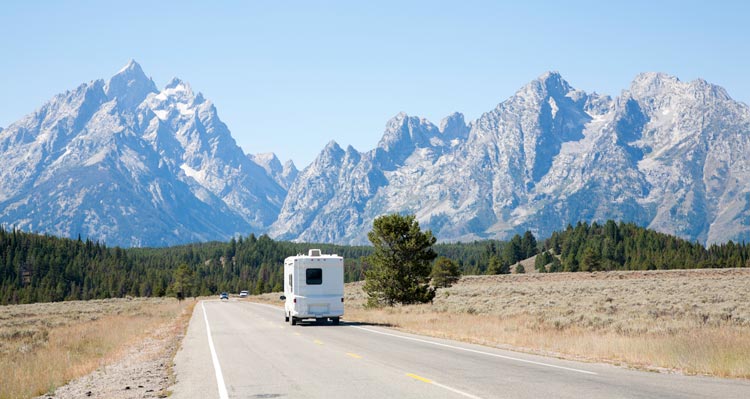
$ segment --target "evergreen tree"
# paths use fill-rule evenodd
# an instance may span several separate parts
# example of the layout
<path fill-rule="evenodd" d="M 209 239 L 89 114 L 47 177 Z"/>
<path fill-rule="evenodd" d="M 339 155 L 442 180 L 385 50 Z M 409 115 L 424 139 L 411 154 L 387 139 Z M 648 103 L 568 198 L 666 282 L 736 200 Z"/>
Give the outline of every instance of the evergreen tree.
<path fill-rule="evenodd" d="M 535 236 L 531 232 L 527 230 L 522 238 L 521 242 L 521 246 L 523 254 L 523 259 L 527 259 L 537 254 L 537 242 Z"/>
<path fill-rule="evenodd" d="M 552 256 L 552 261 L 550 265 L 548 270 L 550 273 L 554 273 L 563 271 L 562 265 L 559 259 L 555 256 Z"/>
<path fill-rule="evenodd" d="M 194 274 L 192 269 L 188 265 L 183 263 L 175 271 L 171 291 L 174 296 L 180 300 L 192 295 L 192 291 L 194 282 Z"/>
<path fill-rule="evenodd" d="M 488 267 L 488 274 L 510 274 L 510 265 L 505 258 L 501 259 L 496 256 L 492 256 L 490 260 Z"/>
<path fill-rule="evenodd" d="M 600 270 L 601 262 L 600 256 L 594 248 L 590 246 L 587 246 L 584 251 L 582 260 L 580 266 L 581 271 L 587 271 L 591 272 Z"/>
<path fill-rule="evenodd" d="M 542 272 L 547 272 L 547 265 L 552 262 L 553 255 L 550 254 L 549 251 L 545 251 L 539 254 L 538 254 L 535 260 L 535 269 L 539 272 L 544 273 Z"/>
<path fill-rule="evenodd" d="M 372 306 L 383 305 L 392 306 L 397 303 L 405 304 L 429 302 L 434 298 L 435 290 L 429 286 L 430 262 L 437 256 L 431 246 L 437 241 L 432 235 L 431 231 L 422 232 L 414 215 L 403 216 L 396 214 L 379 216 L 373 223 L 373 229 L 368 234 L 368 238 L 374 247 L 374 253 L 367 259 L 371 267 L 366 273 L 364 290 L 368 295 L 368 304 Z"/>
<path fill-rule="evenodd" d="M 526 254 L 523 245 L 523 241 L 520 235 L 516 234 L 505 246 L 503 250 L 503 259 L 508 266 L 517 262 L 524 259 Z"/>
<path fill-rule="evenodd" d="M 446 288 L 451 286 L 459 280 L 461 273 L 457 264 L 450 259 L 443 257 L 438 257 L 434 264 L 430 275 L 432 284 L 435 288 Z"/>

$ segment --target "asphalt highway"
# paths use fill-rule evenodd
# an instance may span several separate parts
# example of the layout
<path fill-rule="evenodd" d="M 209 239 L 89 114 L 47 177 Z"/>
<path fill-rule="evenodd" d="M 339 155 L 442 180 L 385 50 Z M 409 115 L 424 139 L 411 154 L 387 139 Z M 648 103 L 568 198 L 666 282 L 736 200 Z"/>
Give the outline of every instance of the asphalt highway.
<path fill-rule="evenodd" d="M 175 398 L 507 398 L 750 398 L 750 382 L 746 381 L 636 371 L 610 365 L 575 362 L 408 334 L 381 327 L 342 322 L 339 326 L 307 324 L 292 326 L 284 322 L 283 308 L 243 301 L 205 301 L 196 306 L 183 344 L 175 358 L 176 385 L 172 389 Z"/>

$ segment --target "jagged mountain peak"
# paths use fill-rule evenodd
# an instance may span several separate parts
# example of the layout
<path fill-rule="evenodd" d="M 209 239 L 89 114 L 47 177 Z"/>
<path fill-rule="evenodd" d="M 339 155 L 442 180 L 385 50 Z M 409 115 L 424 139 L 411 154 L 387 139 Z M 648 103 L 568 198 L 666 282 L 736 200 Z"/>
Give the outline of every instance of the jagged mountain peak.
<path fill-rule="evenodd" d="M 541 82 L 545 84 L 563 84 L 564 81 L 566 83 L 559 71 L 551 70 L 543 73 L 537 77 L 536 81 Z"/>
<path fill-rule="evenodd" d="M 408 123 L 409 116 L 406 112 L 401 111 L 387 121 L 385 129 L 386 132 L 393 132 L 397 131 L 403 127 L 404 125 Z"/>
<path fill-rule="evenodd" d="M 632 82 L 626 93 L 636 97 L 654 97 L 673 96 L 675 95 L 705 98 L 708 97 L 720 100 L 731 100 L 731 98 L 723 87 L 710 83 L 703 79 L 697 79 L 690 81 L 682 81 L 677 77 L 666 73 L 656 72 L 648 72 L 637 75 Z"/>
<path fill-rule="evenodd" d="M 135 59 L 131 58 L 125 66 L 120 69 L 117 73 L 118 74 L 129 73 L 138 73 L 143 74 L 142 68 L 140 64 L 135 61 Z"/>
<path fill-rule="evenodd" d="M 389 120 L 386 124 L 386 132 L 396 131 L 406 126 L 431 125 L 433 124 L 430 121 L 422 117 L 410 116 L 405 112 L 401 111 Z"/>
<path fill-rule="evenodd" d="M 488 114 L 483 115 L 481 119 L 487 116 L 491 116 L 493 113 L 497 115 L 507 112 L 516 113 L 512 110 L 528 110 L 536 113 L 539 109 L 548 105 L 554 110 L 566 103 L 576 104 L 576 108 L 582 105 L 588 100 L 588 95 L 583 91 L 573 88 L 557 71 L 550 71 L 541 75 L 536 79 L 528 83 L 515 92 L 513 96 L 498 104 L 496 108 Z"/>
<path fill-rule="evenodd" d="M 334 140 L 330 140 L 326 145 L 323 150 L 323 152 L 341 152 L 342 150 L 339 144 Z"/>
<path fill-rule="evenodd" d="M 566 95 L 573 90 L 569 83 L 563 78 L 559 72 L 555 71 L 548 71 L 541 75 L 535 80 L 530 83 L 531 86 L 537 88 L 552 97 L 561 97 Z"/>
<path fill-rule="evenodd" d="M 378 146 L 387 152 L 395 150 L 405 150 L 428 143 L 430 137 L 433 137 L 439 134 L 439 129 L 427 119 L 414 116 L 410 116 L 403 112 L 400 112 L 386 123 L 386 128 Z"/>
<path fill-rule="evenodd" d="M 253 160 L 257 163 L 261 164 L 277 164 L 281 167 L 281 163 L 275 153 L 271 152 L 261 153 L 250 155 Z"/>
<path fill-rule="evenodd" d="M 330 140 L 313 161 L 304 171 L 311 169 L 319 171 L 322 170 L 329 170 L 332 166 L 336 168 L 340 166 L 342 160 L 346 154 L 345 150 L 334 140 Z"/>
<path fill-rule="evenodd" d="M 192 87 L 181 79 L 177 77 L 173 77 L 165 86 L 165 90 L 186 91 L 192 92 Z"/>
<path fill-rule="evenodd" d="M 467 139 L 470 128 L 465 121 L 464 115 L 459 112 L 454 112 L 441 120 L 439 127 L 439 130 L 443 137 L 448 140 L 459 139 Z"/>
<path fill-rule="evenodd" d="M 200 103 L 206 100 L 200 92 L 196 94 L 193 90 L 190 84 L 177 77 L 173 77 L 163 90 L 159 95 L 164 96 L 171 96 L 178 97 L 184 99 L 195 100 L 196 103 Z"/>
<path fill-rule="evenodd" d="M 274 180 L 278 184 L 283 188 L 287 190 L 298 174 L 298 171 L 291 160 L 287 161 L 282 167 L 282 165 L 275 153 L 269 152 L 270 153 L 249 154 L 248 157 L 254 162 L 262 167 Z"/>
<path fill-rule="evenodd" d="M 710 83 L 703 79 L 697 79 L 690 81 L 682 81 L 677 77 L 669 74 L 657 72 L 646 72 L 636 76 L 627 90 L 623 92 L 622 98 L 632 98 L 638 101 L 646 112 L 662 113 L 667 117 L 672 109 L 690 105 L 694 108 L 699 108 L 711 104 L 734 107 L 740 104 L 734 101 L 723 87 Z"/>
<path fill-rule="evenodd" d="M 633 84 L 643 84 L 647 85 L 658 84 L 672 84 L 677 83 L 682 81 L 679 78 L 673 75 L 667 73 L 651 71 L 652 72 L 643 72 L 638 74 L 633 80 Z"/>
<path fill-rule="evenodd" d="M 645 96 L 662 95 L 667 91 L 671 91 L 684 85 L 677 77 L 665 73 L 657 72 L 645 72 L 637 75 L 633 80 L 628 90 L 631 93 L 637 96 Z"/>
<path fill-rule="evenodd" d="M 149 93 L 157 93 L 158 89 L 152 79 L 145 75 L 141 67 L 138 63 L 131 59 L 126 66 L 121 69 L 113 76 L 108 81 L 104 87 L 104 91 L 108 98 L 112 100 L 116 100 L 118 105 L 122 109 L 134 109 L 147 97 Z"/>

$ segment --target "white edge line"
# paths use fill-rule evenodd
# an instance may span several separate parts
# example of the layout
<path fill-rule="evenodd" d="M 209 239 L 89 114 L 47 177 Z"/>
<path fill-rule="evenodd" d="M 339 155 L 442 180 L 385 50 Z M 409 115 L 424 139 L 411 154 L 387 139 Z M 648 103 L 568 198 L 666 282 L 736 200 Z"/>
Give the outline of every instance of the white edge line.
<path fill-rule="evenodd" d="M 481 399 L 480 397 L 467 393 L 451 387 L 438 383 L 432 380 L 430 380 L 432 385 L 434 385 L 450 391 L 463 396 L 474 399 Z"/>
<path fill-rule="evenodd" d="M 591 375 L 598 375 L 597 373 L 589 371 L 572 368 L 534 361 L 518 358 L 497 354 L 466 348 L 450 345 L 432 341 L 383 332 L 362 327 L 356 326 L 348 326 L 350 327 L 378 334 L 425 343 L 448 348 L 500 358 L 542 366 L 554 368 Z"/>
<path fill-rule="evenodd" d="M 589 371 L 572 368 L 523 359 L 466 348 L 450 345 L 432 341 L 410 337 L 383 332 L 362 327 L 350 325 L 350 327 L 370 332 L 409 340 L 430 344 L 443 347 L 475 353 L 510 360 L 532 364 L 559 369 L 591 375 L 598 375 L 598 373 Z M 277 306 L 255 302 L 249 302 L 254 304 L 276 309 L 284 309 Z"/>
<path fill-rule="evenodd" d="M 201 301 L 207 333 L 209 346 L 215 371 L 219 394 L 219 399 L 228 399 L 228 392 L 224 382 L 223 376 L 214 345 L 212 338 L 210 327 L 207 317 L 207 315 L 203 301 Z"/>

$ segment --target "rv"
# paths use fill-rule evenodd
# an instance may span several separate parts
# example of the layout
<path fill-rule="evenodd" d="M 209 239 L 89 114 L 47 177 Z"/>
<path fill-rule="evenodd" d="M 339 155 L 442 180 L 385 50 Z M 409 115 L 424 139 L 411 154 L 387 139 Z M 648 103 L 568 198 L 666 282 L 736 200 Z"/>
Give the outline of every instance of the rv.
<path fill-rule="evenodd" d="M 285 301 L 285 320 L 293 325 L 304 319 L 315 319 L 318 324 L 330 319 L 335 324 L 339 324 L 340 318 L 344 312 L 344 275 L 343 270 L 344 264 L 343 257 L 336 255 L 322 255 L 320 249 L 310 249 L 307 255 L 301 255 L 287 257 L 284 262 L 284 294 L 279 298 Z"/>

